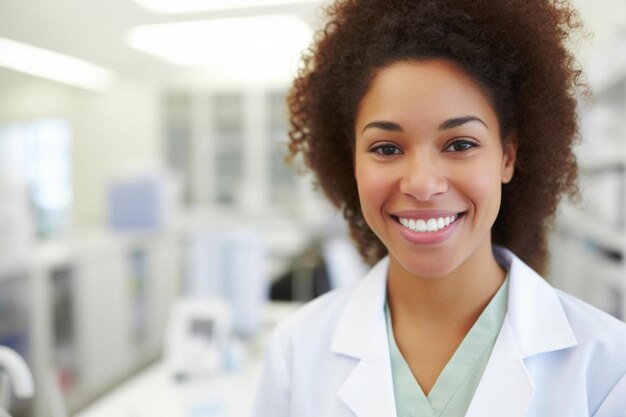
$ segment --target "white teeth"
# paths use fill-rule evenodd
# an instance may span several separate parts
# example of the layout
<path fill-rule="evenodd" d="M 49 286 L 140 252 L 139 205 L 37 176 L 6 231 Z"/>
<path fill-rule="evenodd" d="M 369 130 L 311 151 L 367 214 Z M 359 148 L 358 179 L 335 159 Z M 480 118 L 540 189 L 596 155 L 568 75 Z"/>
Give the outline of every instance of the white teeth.
<path fill-rule="evenodd" d="M 455 216 L 451 216 L 447 217 L 433 218 L 427 220 L 423 219 L 419 219 L 399 218 L 400 223 L 405 227 L 413 231 L 422 233 L 425 232 L 435 232 L 443 229 L 447 227 L 458 218 Z"/>

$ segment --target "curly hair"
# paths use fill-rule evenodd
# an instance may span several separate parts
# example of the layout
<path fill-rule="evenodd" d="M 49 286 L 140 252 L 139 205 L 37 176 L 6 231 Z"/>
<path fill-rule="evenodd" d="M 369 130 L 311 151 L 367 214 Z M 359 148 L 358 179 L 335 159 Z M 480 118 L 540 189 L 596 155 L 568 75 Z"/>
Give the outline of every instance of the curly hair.
<path fill-rule="evenodd" d="M 565 0 L 338 0 L 326 9 L 329 20 L 324 29 L 317 33 L 315 43 L 304 53 L 303 64 L 287 97 L 290 114 L 289 149 L 292 157 L 302 154 L 305 164 L 316 174 L 316 182 L 333 204 L 342 210 L 361 254 L 371 264 L 387 254 L 387 249 L 371 230 L 362 215 L 353 167 L 354 125 L 358 106 L 378 71 L 396 62 L 413 60 L 444 59 L 456 63 L 477 82 L 491 101 L 501 127 L 501 139 L 515 131 L 518 146 L 515 176 L 510 183 L 503 185 L 501 208 L 492 229 L 492 242 L 508 247 L 533 268 L 542 273 L 547 260 L 547 231 L 562 195 L 577 196 L 577 164 L 572 148 L 578 136 L 576 109 L 576 89 L 582 86 L 581 73 L 565 44 L 569 34 L 581 26 L 578 15 Z"/>

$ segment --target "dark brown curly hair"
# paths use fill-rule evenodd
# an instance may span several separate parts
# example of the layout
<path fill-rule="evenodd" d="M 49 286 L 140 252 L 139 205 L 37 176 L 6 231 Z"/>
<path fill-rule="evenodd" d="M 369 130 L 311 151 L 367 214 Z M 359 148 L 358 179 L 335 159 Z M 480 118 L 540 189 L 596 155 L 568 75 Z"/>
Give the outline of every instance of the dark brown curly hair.
<path fill-rule="evenodd" d="M 489 97 L 500 122 L 502 138 L 515 131 L 518 145 L 515 176 L 511 182 L 503 186 L 501 208 L 492 230 L 492 242 L 508 247 L 533 268 L 542 272 L 547 260 L 546 233 L 562 195 L 576 196 L 577 165 L 572 148 L 578 133 L 575 92 L 581 85 L 581 72 L 565 45 L 569 34 L 581 26 L 578 15 L 565 0 L 338 0 L 326 10 L 329 20 L 324 29 L 318 32 L 313 46 L 304 53 L 303 64 L 288 96 L 291 128 L 289 148 L 292 156 L 302 155 L 306 164 L 316 175 L 316 181 L 332 203 L 342 210 L 361 254 L 372 264 L 388 252 L 366 223 L 361 211 L 353 167 L 354 126 L 358 105 L 378 71 L 395 62 L 412 60 L 443 59 L 456 63 L 478 83 Z"/>

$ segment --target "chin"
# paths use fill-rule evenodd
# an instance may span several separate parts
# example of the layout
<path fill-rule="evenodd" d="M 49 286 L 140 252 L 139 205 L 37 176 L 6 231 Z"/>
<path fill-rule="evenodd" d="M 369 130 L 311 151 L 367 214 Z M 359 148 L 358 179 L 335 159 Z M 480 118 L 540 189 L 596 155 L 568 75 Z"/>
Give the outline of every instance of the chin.
<path fill-rule="evenodd" d="M 395 258 L 395 260 L 401 268 L 409 274 L 417 278 L 434 279 L 446 276 L 453 272 L 458 265 L 452 262 L 448 259 L 434 259 L 433 257 L 425 256 L 420 256 L 421 260 L 412 259 L 406 260 Z"/>

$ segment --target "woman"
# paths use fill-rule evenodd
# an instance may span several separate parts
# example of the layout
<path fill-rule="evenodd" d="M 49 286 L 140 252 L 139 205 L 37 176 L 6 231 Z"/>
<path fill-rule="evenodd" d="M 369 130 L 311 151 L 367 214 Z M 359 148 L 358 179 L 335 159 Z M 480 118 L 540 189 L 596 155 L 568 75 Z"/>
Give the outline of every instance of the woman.
<path fill-rule="evenodd" d="M 575 12 L 563 1 L 537 0 L 340 0 L 329 9 L 330 21 L 307 57 L 290 95 L 292 155 L 302 154 L 328 198 L 343 211 L 362 256 L 377 265 L 357 285 L 319 297 L 278 328 L 273 337 L 253 415 L 273 417 L 382 416 L 546 416 L 626 417 L 626 325 L 590 306 L 549 286 L 539 275 L 546 263 L 546 229 L 563 194 L 575 196 L 576 162 L 571 149 L 577 132 L 574 95 L 580 74 L 564 45 L 568 33 L 578 26 Z"/>

